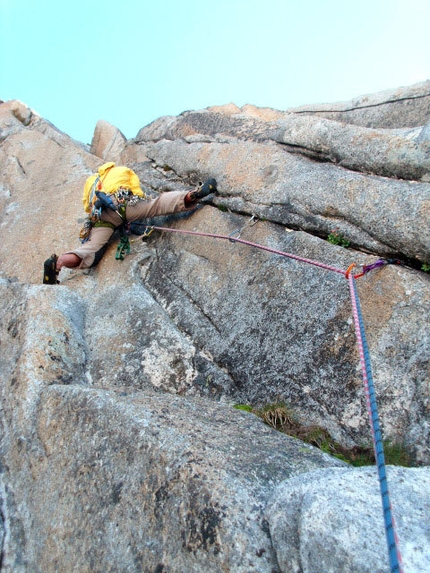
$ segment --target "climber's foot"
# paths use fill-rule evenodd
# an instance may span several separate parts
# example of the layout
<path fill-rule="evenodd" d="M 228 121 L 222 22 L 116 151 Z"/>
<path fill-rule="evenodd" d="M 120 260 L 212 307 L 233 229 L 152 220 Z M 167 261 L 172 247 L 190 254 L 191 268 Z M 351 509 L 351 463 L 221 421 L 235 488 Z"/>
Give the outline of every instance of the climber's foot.
<path fill-rule="evenodd" d="M 59 272 L 56 268 L 58 258 L 56 254 L 52 254 L 51 257 L 44 262 L 44 269 L 43 284 L 58 284 L 59 282 L 57 278 Z"/>
<path fill-rule="evenodd" d="M 217 183 L 214 178 L 210 178 L 200 187 L 195 191 L 189 192 L 189 201 L 195 202 L 200 200 L 212 193 L 216 193 L 217 189 Z"/>

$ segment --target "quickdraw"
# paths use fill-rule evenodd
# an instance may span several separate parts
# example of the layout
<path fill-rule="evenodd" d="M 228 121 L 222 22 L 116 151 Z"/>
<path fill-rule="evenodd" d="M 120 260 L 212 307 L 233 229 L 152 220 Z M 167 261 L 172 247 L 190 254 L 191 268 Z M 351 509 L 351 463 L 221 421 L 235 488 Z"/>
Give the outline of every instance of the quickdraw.
<path fill-rule="evenodd" d="M 92 186 L 89 197 L 89 203 L 91 210 L 90 217 L 90 221 L 94 223 L 100 219 L 102 208 L 101 206 L 97 207 L 96 205 L 97 199 L 97 195 L 96 193 L 102 189 L 102 184 L 99 176 L 97 176 Z"/>
<path fill-rule="evenodd" d="M 228 235 L 228 236 L 232 243 L 233 241 L 234 243 L 234 239 L 240 239 L 240 237 L 242 233 L 246 228 L 254 226 L 258 221 L 258 219 L 256 215 L 252 215 L 250 219 L 242 228 L 234 230 L 233 232 Z"/>
<path fill-rule="evenodd" d="M 90 234 L 94 224 L 93 224 L 92 220 L 88 217 L 85 221 L 83 226 L 79 234 L 79 237 L 82 244 L 83 244 L 89 240 Z"/>
<path fill-rule="evenodd" d="M 130 241 L 128 236 L 124 234 L 125 235 L 122 235 L 119 243 L 117 247 L 115 258 L 117 260 L 124 260 L 124 256 L 130 253 Z"/>
<path fill-rule="evenodd" d="M 374 263 L 367 265 L 363 265 L 360 273 L 353 275 L 355 279 L 362 277 L 370 271 L 375 269 L 389 264 L 393 264 L 402 265 L 402 261 L 395 259 L 380 259 Z M 352 270 L 357 264 L 353 263 L 348 268 L 345 273 L 345 277 L 348 279 L 350 274 Z"/>
<path fill-rule="evenodd" d="M 131 243 L 133 243 L 141 239 L 142 241 L 148 237 L 153 233 L 154 229 L 154 227 L 148 226 L 146 226 L 144 231 L 143 234 L 140 235 L 134 239 L 130 240 Z"/>

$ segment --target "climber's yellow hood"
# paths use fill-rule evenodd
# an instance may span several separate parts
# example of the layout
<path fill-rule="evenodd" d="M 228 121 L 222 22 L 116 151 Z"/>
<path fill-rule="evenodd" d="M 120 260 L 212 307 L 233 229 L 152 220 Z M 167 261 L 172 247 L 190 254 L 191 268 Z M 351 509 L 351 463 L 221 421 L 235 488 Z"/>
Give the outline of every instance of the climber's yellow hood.
<path fill-rule="evenodd" d="M 133 194 L 142 197 L 146 196 L 140 186 L 140 181 L 137 175 L 130 168 L 123 166 L 116 166 L 114 162 L 108 162 L 99 167 L 98 172 L 92 175 L 87 179 L 85 184 L 82 198 L 85 211 L 88 213 L 90 212 L 90 196 L 92 188 L 97 178 L 97 190 L 101 190 L 108 195 L 115 193 L 121 187 L 131 190 Z"/>

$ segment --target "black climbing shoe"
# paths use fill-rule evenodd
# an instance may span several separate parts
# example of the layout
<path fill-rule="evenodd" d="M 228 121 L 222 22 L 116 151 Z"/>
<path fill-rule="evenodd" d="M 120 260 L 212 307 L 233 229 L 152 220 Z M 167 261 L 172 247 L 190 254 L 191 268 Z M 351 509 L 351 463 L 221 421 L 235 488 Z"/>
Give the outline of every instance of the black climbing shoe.
<path fill-rule="evenodd" d="M 198 189 L 189 193 L 189 201 L 195 202 L 200 200 L 212 193 L 216 193 L 217 189 L 217 184 L 216 179 L 212 178 L 208 180 Z"/>
<path fill-rule="evenodd" d="M 43 284 L 58 284 L 59 282 L 57 278 L 59 271 L 56 270 L 56 264 L 58 258 L 56 254 L 52 254 L 51 257 L 44 262 L 44 269 Z"/>

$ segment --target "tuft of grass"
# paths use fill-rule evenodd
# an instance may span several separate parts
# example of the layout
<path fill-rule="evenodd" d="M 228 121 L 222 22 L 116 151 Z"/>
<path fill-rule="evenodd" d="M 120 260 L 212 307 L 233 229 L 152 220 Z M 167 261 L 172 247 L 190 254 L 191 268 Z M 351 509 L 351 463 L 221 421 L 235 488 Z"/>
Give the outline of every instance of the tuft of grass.
<path fill-rule="evenodd" d="M 341 233 L 337 230 L 334 230 L 328 235 L 327 240 L 328 242 L 334 245 L 337 245 L 342 247 L 347 248 L 350 246 L 350 241 Z"/>
<path fill-rule="evenodd" d="M 411 456 L 404 445 L 399 442 L 394 442 L 388 439 L 383 441 L 385 459 L 387 464 L 392 465 L 407 467 L 412 467 L 412 460 Z"/>
<path fill-rule="evenodd" d="M 251 406 L 244 404 L 235 404 L 233 407 L 236 409 L 243 411 L 252 412 L 253 409 L 252 406 Z"/>
<path fill-rule="evenodd" d="M 279 402 L 273 404 L 265 405 L 262 409 L 257 411 L 256 413 L 265 423 L 274 428 L 285 432 L 289 428 L 294 427 L 297 423 L 294 415 L 291 409 L 288 408 L 284 402 Z"/>
<path fill-rule="evenodd" d="M 426 263 L 423 263 L 421 269 L 424 272 L 429 273 L 430 271 L 430 264 Z"/>
<path fill-rule="evenodd" d="M 349 449 L 342 446 L 334 440 L 326 429 L 316 425 L 304 425 L 299 421 L 292 408 L 282 401 L 268 404 L 260 408 L 255 408 L 251 405 L 239 404 L 234 405 L 234 408 L 253 413 L 263 420 L 266 424 L 279 431 L 316 447 L 323 451 L 356 467 L 372 465 L 376 463 L 373 446 L 356 446 Z M 412 459 L 405 446 L 399 442 L 393 442 L 386 439 L 383 443 L 385 460 L 387 464 L 408 467 L 412 466 Z"/>

